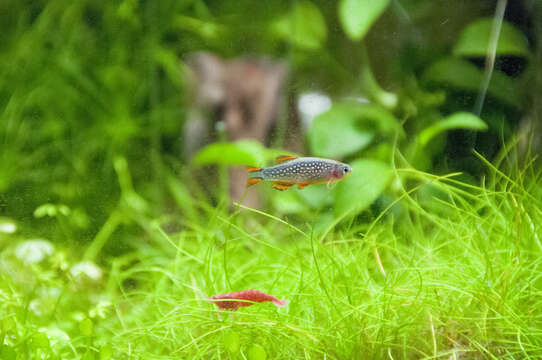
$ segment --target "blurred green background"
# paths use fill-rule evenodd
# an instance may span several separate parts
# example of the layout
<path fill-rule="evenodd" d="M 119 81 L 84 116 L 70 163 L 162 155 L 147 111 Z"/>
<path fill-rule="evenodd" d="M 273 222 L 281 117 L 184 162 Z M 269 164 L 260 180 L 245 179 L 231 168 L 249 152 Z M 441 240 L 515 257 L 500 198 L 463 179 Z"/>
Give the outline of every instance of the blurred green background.
<path fill-rule="evenodd" d="M 61 0 L 38 1 L 7 0 L 0 2 L 0 215 L 16 221 L 22 235 L 44 236 L 58 242 L 87 243 L 99 236 L 116 238 L 107 245 L 112 254 L 126 251 L 141 227 L 123 226 L 146 219 L 172 216 L 187 220 L 198 216 L 191 206 L 199 201 L 218 206 L 228 201 L 224 165 L 265 165 L 277 152 L 246 141 L 219 148 L 208 147 L 191 163 L 192 154 L 186 154 L 184 126 L 197 107 L 194 92 L 198 79 L 191 81 L 190 54 L 205 51 L 224 59 L 263 57 L 286 65 L 288 72 L 276 121 L 265 145 L 275 148 L 287 148 L 288 120 L 302 118 L 297 105 L 303 94 L 317 94 L 324 99 L 325 111 L 310 115 L 309 124 L 294 137 L 294 152 L 333 158 L 354 163 L 360 170 L 330 198 L 319 189 L 277 195 L 264 206 L 278 213 L 310 218 L 316 208 L 329 219 L 331 207 L 338 216 L 364 211 L 377 197 L 383 207 L 394 200 L 393 186 L 389 186 L 396 150 L 400 152 L 401 165 L 438 174 L 461 170 L 464 181 L 475 182 L 484 175 L 483 164 L 472 152 L 473 148 L 490 161 L 520 130 L 540 121 L 540 103 L 535 100 L 541 89 L 541 7 L 539 1 L 508 1 L 496 51 L 496 63 L 480 115 L 475 112 L 484 76 L 485 58 L 495 17 L 496 1 L 422 1 L 416 0 L 332 1 L 125 1 Z M 233 140 L 216 125 L 206 143 Z M 362 182 L 361 174 L 374 173 L 375 184 Z M 220 116 L 211 114 L 203 121 L 220 122 Z M 221 162 L 218 173 L 213 166 L 197 166 Z"/>
<path fill-rule="evenodd" d="M 0 5 L 0 359 L 215 359 L 492 358 L 540 358 L 542 346 L 541 174 L 537 160 L 542 144 L 542 0 L 297 0 L 293 1 L 111 0 L 1 0 Z M 251 186 L 241 208 L 234 205 L 245 190 L 246 166 L 269 166 L 280 153 L 331 158 L 352 164 L 354 172 L 331 189 L 321 185 L 279 192 L 266 183 Z M 290 305 L 281 309 L 262 303 L 227 315 L 205 300 L 208 296 L 251 288 L 290 300 Z"/>

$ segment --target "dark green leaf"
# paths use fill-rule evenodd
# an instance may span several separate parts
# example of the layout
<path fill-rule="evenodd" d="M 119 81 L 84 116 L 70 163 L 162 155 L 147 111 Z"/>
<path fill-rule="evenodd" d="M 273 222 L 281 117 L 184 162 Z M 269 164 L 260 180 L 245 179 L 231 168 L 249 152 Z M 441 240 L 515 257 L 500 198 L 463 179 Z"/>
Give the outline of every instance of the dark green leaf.
<path fill-rule="evenodd" d="M 364 148 L 370 143 L 375 134 L 384 133 L 388 133 L 400 128 L 394 117 L 384 109 L 376 105 L 355 103 L 339 103 L 334 105 L 330 110 L 316 117 L 308 134 L 312 153 L 315 155 L 332 158 L 342 157 L 351 154 Z"/>
<path fill-rule="evenodd" d="M 470 24 L 463 30 L 453 51 L 454 55 L 465 56 L 486 56 L 488 49 L 491 30 L 493 22 L 493 18 L 484 18 L 476 21 Z M 527 39 L 523 33 L 507 22 L 503 22 L 499 37 L 496 51 L 497 55 L 506 55 L 527 56 L 529 53 Z"/>
<path fill-rule="evenodd" d="M 482 131 L 487 130 L 487 124 L 479 118 L 473 114 L 464 112 L 460 112 L 451 115 L 440 121 L 424 129 L 419 135 L 419 141 L 422 146 L 424 146 L 435 136 L 445 131 L 457 129 L 464 129 Z"/>
<path fill-rule="evenodd" d="M 276 22 L 272 24 L 272 29 L 278 37 L 304 49 L 312 50 L 321 48 L 325 42 L 327 37 L 327 28 L 323 17 L 319 9 L 315 5 L 308 1 L 299 1 L 294 4 L 292 11 L 285 15 Z"/>
<path fill-rule="evenodd" d="M 352 40 L 357 41 L 362 39 L 376 20 L 382 14 L 389 4 L 391 0 L 341 0 L 339 4 L 339 18 L 345 32 Z"/>
<path fill-rule="evenodd" d="M 356 214 L 364 210 L 370 206 L 386 188 L 391 180 L 393 173 L 391 167 L 387 164 L 379 161 L 362 159 L 356 161 L 351 164 L 353 168 L 352 174 L 347 178 L 338 183 L 335 193 L 335 210 L 336 216 L 340 217 L 349 214 Z"/>
<path fill-rule="evenodd" d="M 483 79 L 483 75 L 482 71 L 468 61 L 457 58 L 445 58 L 435 63 L 428 68 L 424 74 L 423 77 L 426 82 L 438 83 L 451 85 L 456 88 L 474 92 L 478 92 Z M 492 77 L 488 89 L 488 94 L 505 104 L 519 108 L 521 104 L 520 93 L 517 89 L 517 85 L 513 79 L 498 71 L 493 71 Z"/>

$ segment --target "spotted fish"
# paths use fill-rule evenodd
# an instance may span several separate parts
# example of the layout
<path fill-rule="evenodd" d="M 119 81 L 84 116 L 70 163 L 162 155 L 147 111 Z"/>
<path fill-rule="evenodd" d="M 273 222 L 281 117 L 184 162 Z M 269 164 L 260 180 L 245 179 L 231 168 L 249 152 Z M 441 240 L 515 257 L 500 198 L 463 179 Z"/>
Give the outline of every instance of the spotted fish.
<path fill-rule="evenodd" d="M 272 181 L 274 189 L 281 190 L 286 190 L 295 185 L 302 189 L 308 185 L 325 183 L 330 184 L 345 178 L 353 171 L 351 166 L 334 160 L 312 157 L 279 156 L 277 159 L 278 165 L 265 168 L 248 167 L 249 175 L 248 186 L 255 184 L 262 181 Z"/>

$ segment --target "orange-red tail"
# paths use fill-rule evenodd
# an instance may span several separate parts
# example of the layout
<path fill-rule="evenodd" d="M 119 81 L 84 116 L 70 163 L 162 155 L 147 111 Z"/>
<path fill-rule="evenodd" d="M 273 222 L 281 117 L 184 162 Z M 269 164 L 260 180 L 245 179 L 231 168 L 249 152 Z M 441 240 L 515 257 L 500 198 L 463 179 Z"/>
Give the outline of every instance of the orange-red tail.
<path fill-rule="evenodd" d="M 263 180 L 261 177 L 255 176 L 250 178 L 249 178 L 247 183 L 247 187 L 255 184 L 262 181 Z M 262 170 L 262 168 L 258 167 L 253 167 L 249 166 L 248 169 L 249 175 L 252 173 Z"/>

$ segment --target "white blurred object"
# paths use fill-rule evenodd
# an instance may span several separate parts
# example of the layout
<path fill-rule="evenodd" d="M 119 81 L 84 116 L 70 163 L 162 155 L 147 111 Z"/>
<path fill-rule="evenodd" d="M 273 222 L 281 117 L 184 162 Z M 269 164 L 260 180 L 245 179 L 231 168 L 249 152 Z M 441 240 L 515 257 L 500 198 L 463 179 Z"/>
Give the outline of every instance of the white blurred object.
<path fill-rule="evenodd" d="M 51 256 L 54 251 L 54 247 L 49 241 L 40 239 L 33 240 L 28 240 L 18 245 L 15 249 L 15 256 L 20 260 L 27 263 L 38 263 L 47 257 Z"/>
<path fill-rule="evenodd" d="M 332 104 L 331 99 L 327 95 L 317 92 L 311 92 L 307 93 L 301 94 L 298 100 L 297 107 L 300 116 L 302 127 L 305 132 L 311 127 L 312 122 L 316 116 L 330 109 Z"/>
<path fill-rule="evenodd" d="M 16 224 L 11 219 L 7 218 L 0 218 L 0 233 L 12 234 L 13 233 L 17 230 Z"/>
<path fill-rule="evenodd" d="M 90 261 L 83 261 L 78 263 L 71 267 L 70 272 L 73 277 L 76 278 L 82 275 L 86 275 L 90 279 L 96 281 L 100 280 L 102 277 L 102 271 L 97 265 Z"/>

